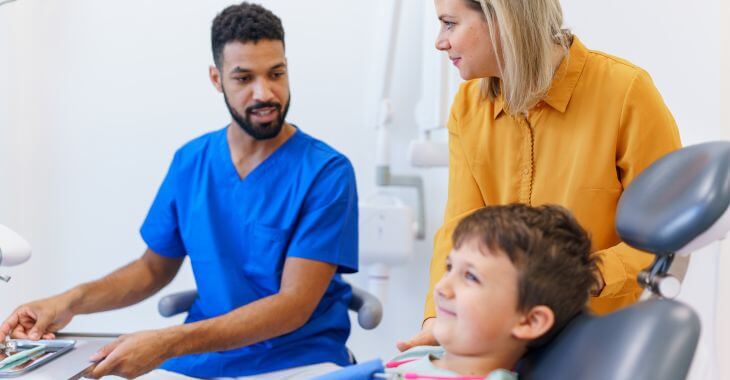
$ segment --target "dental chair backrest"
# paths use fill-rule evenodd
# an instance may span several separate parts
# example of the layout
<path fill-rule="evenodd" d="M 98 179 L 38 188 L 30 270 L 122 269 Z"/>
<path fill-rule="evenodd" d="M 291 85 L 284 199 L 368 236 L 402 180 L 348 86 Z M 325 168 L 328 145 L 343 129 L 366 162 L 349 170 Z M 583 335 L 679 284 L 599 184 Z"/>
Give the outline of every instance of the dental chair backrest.
<path fill-rule="evenodd" d="M 579 315 L 548 345 L 527 355 L 519 365 L 520 379 L 588 379 L 595 380 L 652 379 L 675 380 L 686 379 L 700 335 L 700 322 L 696 313 L 686 305 L 660 296 L 666 291 L 667 271 L 675 254 L 684 255 L 726 236 L 730 226 L 730 142 L 713 142 L 683 148 L 660 159 L 642 172 L 624 192 L 619 203 L 616 221 L 617 229 L 623 241 L 636 248 L 656 254 L 655 263 L 638 277 L 640 284 L 655 294 L 651 299 L 602 317 L 587 314 Z"/>

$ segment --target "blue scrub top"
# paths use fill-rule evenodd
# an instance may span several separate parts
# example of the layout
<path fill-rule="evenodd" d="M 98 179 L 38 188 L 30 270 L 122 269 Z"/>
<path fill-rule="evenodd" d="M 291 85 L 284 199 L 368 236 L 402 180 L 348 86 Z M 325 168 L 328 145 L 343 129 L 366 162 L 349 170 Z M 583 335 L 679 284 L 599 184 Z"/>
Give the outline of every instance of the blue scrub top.
<path fill-rule="evenodd" d="M 246 177 L 241 180 L 232 162 L 225 128 L 197 138 L 178 150 L 141 230 L 142 237 L 151 250 L 165 257 L 190 257 L 199 296 L 192 305 L 185 324 L 219 316 L 257 300 L 275 294 L 279 291 L 284 262 L 287 257 L 299 257 L 338 265 L 338 271 L 308 322 L 292 333 L 248 346 L 228 351 L 189 355 L 168 360 L 161 368 L 195 377 L 245 376 L 327 361 L 347 366 L 349 359 L 345 343 L 351 329 L 347 312 L 351 294 L 351 287 L 341 279 L 340 273 L 354 273 L 358 270 L 357 197 L 354 171 L 348 159 L 327 145 L 299 130 Z"/>

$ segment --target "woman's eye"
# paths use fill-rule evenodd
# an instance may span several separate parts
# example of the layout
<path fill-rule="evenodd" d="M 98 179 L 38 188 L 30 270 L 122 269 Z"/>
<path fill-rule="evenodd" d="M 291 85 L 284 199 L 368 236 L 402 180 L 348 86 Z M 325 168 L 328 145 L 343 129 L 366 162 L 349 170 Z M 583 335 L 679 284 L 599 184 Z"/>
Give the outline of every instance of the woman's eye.
<path fill-rule="evenodd" d="M 455 26 L 455 22 L 443 21 L 443 25 L 446 30 L 450 30 Z"/>
<path fill-rule="evenodd" d="M 446 272 L 450 272 L 452 268 L 452 264 L 451 263 L 447 263 L 446 266 Z"/>

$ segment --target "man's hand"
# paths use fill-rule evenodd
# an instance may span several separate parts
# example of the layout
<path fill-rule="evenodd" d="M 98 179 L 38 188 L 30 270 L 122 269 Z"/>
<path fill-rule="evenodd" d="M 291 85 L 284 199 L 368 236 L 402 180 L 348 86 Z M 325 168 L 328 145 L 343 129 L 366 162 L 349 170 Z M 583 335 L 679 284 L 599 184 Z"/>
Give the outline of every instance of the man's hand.
<path fill-rule="evenodd" d="M 86 377 L 95 379 L 110 375 L 115 375 L 127 378 L 135 378 L 155 369 L 171 356 L 169 352 L 168 334 L 163 330 L 151 330 L 122 336 L 113 342 L 105 346 L 89 359 L 93 362 L 99 362 Z"/>
<path fill-rule="evenodd" d="M 65 297 L 58 296 L 29 303 L 18 307 L 3 323 L 0 327 L 0 341 L 4 340 L 8 335 L 14 338 L 38 340 L 39 339 L 54 339 L 57 331 L 64 327 L 70 322 L 74 315 L 70 310 L 70 306 Z"/>
<path fill-rule="evenodd" d="M 434 318 L 430 318 L 423 322 L 422 330 L 417 334 L 409 339 L 409 340 L 397 342 L 397 348 L 402 352 L 416 346 L 434 346 L 439 345 L 435 338 L 433 334 L 433 329 L 436 319 Z"/>

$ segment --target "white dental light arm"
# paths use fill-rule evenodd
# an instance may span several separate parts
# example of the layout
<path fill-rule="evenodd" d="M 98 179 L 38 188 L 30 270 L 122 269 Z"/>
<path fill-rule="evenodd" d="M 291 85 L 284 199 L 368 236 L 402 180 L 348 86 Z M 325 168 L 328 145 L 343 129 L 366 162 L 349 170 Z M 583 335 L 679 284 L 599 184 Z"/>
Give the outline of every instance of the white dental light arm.
<path fill-rule="evenodd" d="M 31 255 L 31 248 L 29 243 L 19 235 L 5 226 L 0 225 L 0 266 L 14 266 L 19 265 L 27 261 Z M 10 277 L 0 275 L 0 280 L 6 282 L 10 281 Z"/>
<path fill-rule="evenodd" d="M 407 187 L 416 189 L 418 208 L 415 234 L 418 239 L 425 239 L 425 209 L 423 183 L 421 177 L 395 174 L 391 172 L 389 149 L 390 145 L 389 129 L 391 128 L 393 120 L 393 109 L 390 99 L 395 66 L 395 57 L 397 49 L 398 29 L 402 11 L 402 0 L 384 0 L 379 3 L 382 17 L 390 27 L 386 29 L 378 29 L 377 44 L 378 56 L 384 57 L 378 70 L 378 77 L 384 78 L 378 85 L 377 91 L 380 98 L 378 106 L 376 155 L 376 185 L 383 187 Z"/>
<path fill-rule="evenodd" d="M 410 142 L 408 155 L 411 166 L 419 168 L 429 168 L 448 167 L 448 158 L 449 152 L 447 142 L 432 136 L 433 132 L 445 129 L 449 114 L 450 104 L 461 80 L 451 68 L 446 53 L 438 52 L 434 49 L 434 40 L 438 34 L 440 27 L 434 7 L 426 5 L 423 16 L 422 65 L 420 98 L 416 108 L 415 118 L 419 128 L 419 139 Z"/>

